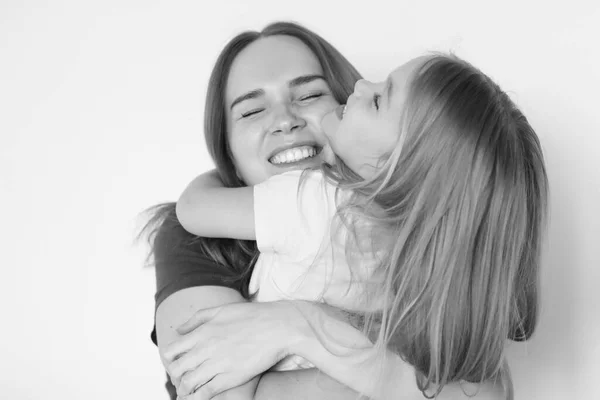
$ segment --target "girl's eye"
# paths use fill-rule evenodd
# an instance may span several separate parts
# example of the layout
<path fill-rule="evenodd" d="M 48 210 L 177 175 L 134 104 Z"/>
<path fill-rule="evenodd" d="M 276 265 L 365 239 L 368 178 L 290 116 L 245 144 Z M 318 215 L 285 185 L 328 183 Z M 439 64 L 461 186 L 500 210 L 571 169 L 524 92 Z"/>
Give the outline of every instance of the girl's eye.
<path fill-rule="evenodd" d="M 300 98 L 299 100 L 304 102 L 309 101 L 316 99 L 317 99 L 323 96 L 323 93 L 319 92 L 320 93 L 315 93 L 301 97 Z"/>
<path fill-rule="evenodd" d="M 380 97 L 382 97 L 378 94 L 374 94 L 373 99 L 373 104 L 378 111 L 379 109 L 379 105 Z"/>
<path fill-rule="evenodd" d="M 265 110 L 263 109 L 256 109 L 249 111 L 245 113 L 242 113 L 242 118 L 247 118 L 257 114 Z"/>

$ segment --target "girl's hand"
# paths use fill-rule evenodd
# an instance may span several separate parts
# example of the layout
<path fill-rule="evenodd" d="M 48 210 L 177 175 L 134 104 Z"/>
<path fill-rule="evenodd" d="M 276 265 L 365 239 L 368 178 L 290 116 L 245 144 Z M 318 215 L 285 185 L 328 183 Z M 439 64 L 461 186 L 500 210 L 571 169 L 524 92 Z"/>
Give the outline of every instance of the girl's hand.
<path fill-rule="evenodd" d="M 268 369 L 289 354 L 290 346 L 301 339 L 299 332 L 306 328 L 306 323 L 294 306 L 286 302 L 269 302 L 265 303 L 236 303 L 198 311 L 191 319 L 176 330 L 184 336 L 167 346 L 162 355 L 163 361 L 179 396 L 184 396 L 194 393 L 192 398 L 197 399 L 210 398 L 224 391 L 245 383 Z"/>

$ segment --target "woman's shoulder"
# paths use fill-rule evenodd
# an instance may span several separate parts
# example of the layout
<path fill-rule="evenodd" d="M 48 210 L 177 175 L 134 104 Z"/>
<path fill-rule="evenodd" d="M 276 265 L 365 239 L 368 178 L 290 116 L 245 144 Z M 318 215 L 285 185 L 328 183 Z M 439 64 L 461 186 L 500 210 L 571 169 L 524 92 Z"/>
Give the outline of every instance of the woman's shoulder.
<path fill-rule="evenodd" d="M 166 203 L 155 208 L 154 213 L 147 225 L 153 225 L 148 229 L 152 252 L 156 262 L 157 259 L 170 258 L 185 255 L 193 255 L 199 260 L 203 260 L 207 263 L 213 262 L 210 258 L 205 256 L 204 245 L 209 241 L 215 241 L 215 239 L 205 238 L 194 235 L 183 228 L 176 215 L 175 207 L 175 203 Z"/>
<path fill-rule="evenodd" d="M 153 217 L 153 224 L 150 242 L 152 251 L 153 263 L 156 272 L 157 294 L 157 302 L 174 292 L 188 287 L 212 285 L 227 286 L 238 290 L 240 283 L 234 270 L 225 266 L 226 262 L 225 255 L 232 251 L 232 240 L 199 237 L 188 232 L 183 228 L 176 217 L 174 203 L 169 203 L 157 208 Z"/>

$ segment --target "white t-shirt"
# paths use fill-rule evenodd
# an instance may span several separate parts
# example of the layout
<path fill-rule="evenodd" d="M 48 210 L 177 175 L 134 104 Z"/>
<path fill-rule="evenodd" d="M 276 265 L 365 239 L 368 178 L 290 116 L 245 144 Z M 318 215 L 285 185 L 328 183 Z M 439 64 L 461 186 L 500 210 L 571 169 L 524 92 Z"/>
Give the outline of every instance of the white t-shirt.
<path fill-rule="evenodd" d="M 255 301 L 263 302 L 282 300 L 303 300 L 326 303 L 333 306 L 356 310 L 364 308 L 365 303 L 363 282 L 368 279 L 375 265 L 375 253 L 354 249 L 350 254 L 346 252 L 347 237 L 350 232 L 336 215 L 339 204 L 347 200 L 350 193 L 339 189 L 327 181 L 320 171 L 306 171 L 301 183 L 302 171 L 291 171 L 273 177 L 254 187 L 254 205 L 256 240 L 260 255 L 254 268 L 249 287 L 251 294 L 258 291 Z M 279 370 L 310 366 L 296 360 L 297 366 L 291 361 L 278 366 Z"/>

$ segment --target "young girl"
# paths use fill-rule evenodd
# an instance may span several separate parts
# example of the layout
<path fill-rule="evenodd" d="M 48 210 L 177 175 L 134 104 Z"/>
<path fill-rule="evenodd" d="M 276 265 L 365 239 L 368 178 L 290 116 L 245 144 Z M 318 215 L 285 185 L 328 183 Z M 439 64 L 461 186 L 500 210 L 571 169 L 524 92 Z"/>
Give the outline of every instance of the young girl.
<path fill-rule="evenodd" d="M 203 174 L 191 183 L 176 206 L 181 224 L 192 233 L 203 236 L 255 239 L 261 252 L 252 275 L 251 287 L 258 301 L 293 299 L 320 301 L 354 312 L 364 318 L 364 332 L 369 332 L 380 355 L 390 348 L 415 368 L 418 384 L 421 391 L 436 394 L 450 381 L 480 382 L 491 379 L 503 379 L 509 398 L 513 392 L 503 352 L 505 339 L 524 340 L 533 333 L 537 316 L 537 285 L 541 240 L 546 212 L 547 180 L 539 140 L 526 119 L 509 98 L 488 77 L 469 64 L 453 56 L 438 55 L 416 58 L 392 72 L 384 83 L 374 84 L 359 80 L 346 105 L 323 119 L 322 125 L 335 159 L 334 166 L 326 165 L 319 171 L 287 172 L 254 187 L 225 188 L 214 173 Z M 293 140 L 294 131 L 290 129 L 290 146 L 273 155 L 271 162 L 281 163 L 292 160 L 304 151 Z M 373 375 L 364 371 L 361 379 L 373 381 Z"/>

